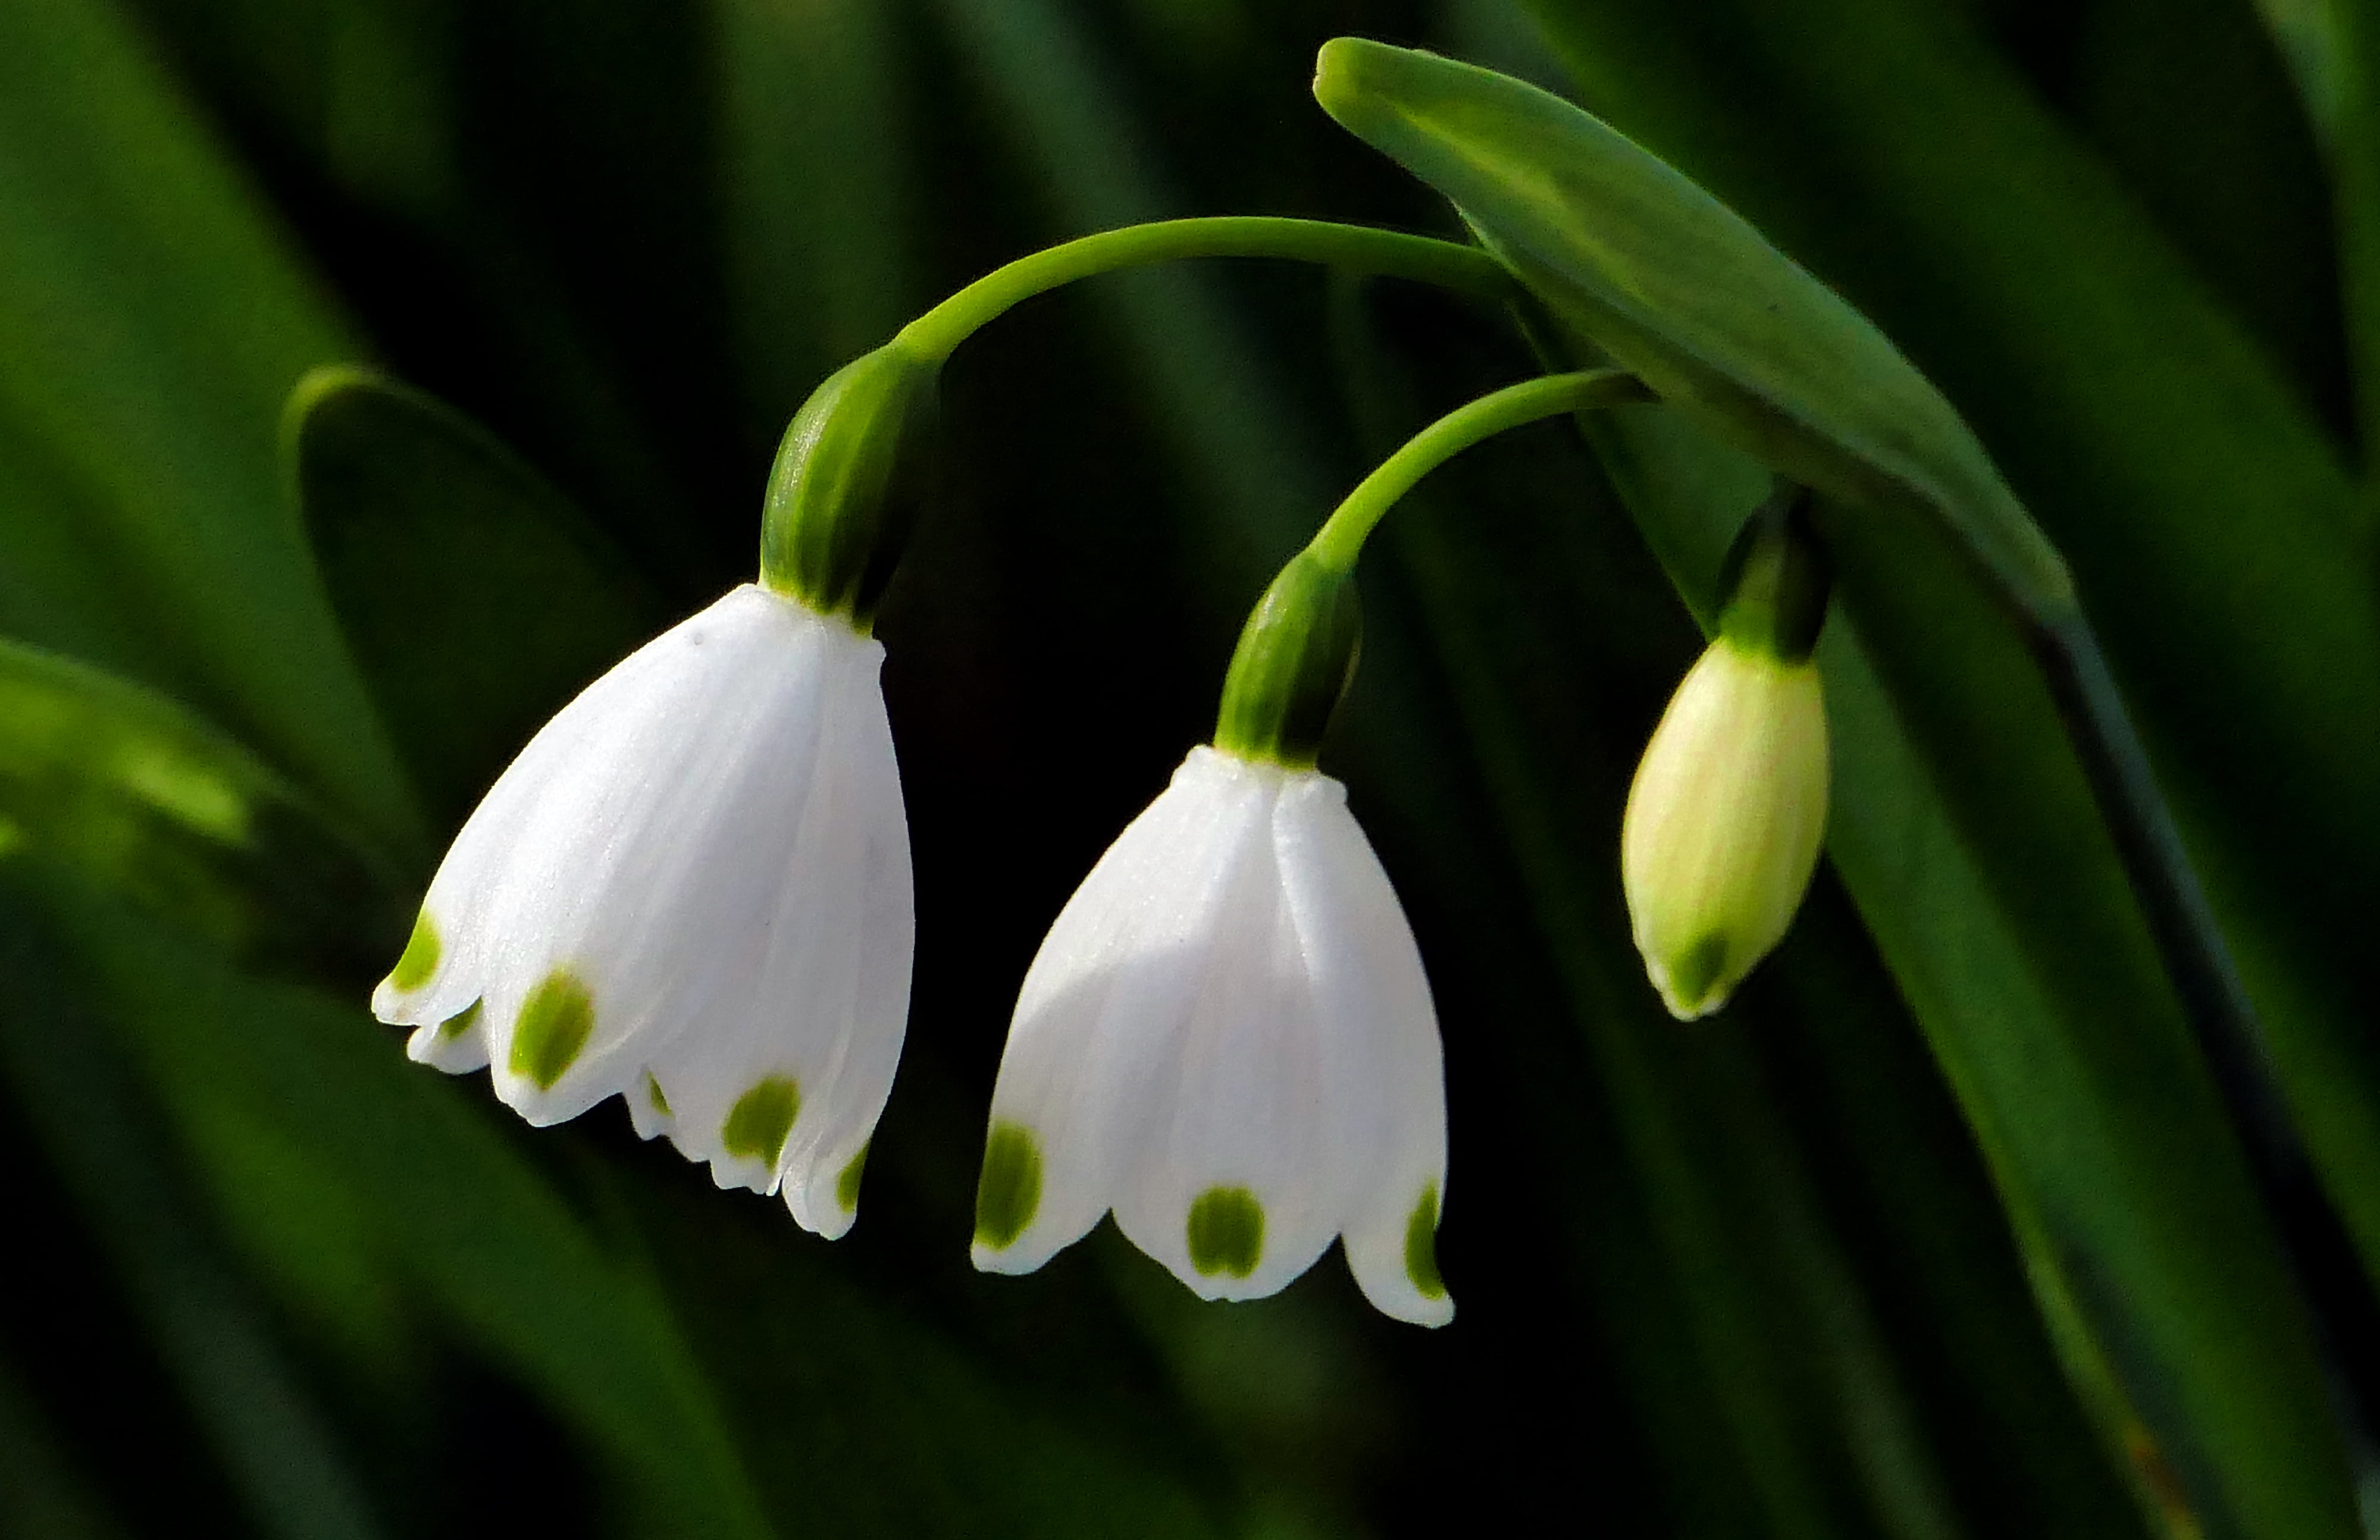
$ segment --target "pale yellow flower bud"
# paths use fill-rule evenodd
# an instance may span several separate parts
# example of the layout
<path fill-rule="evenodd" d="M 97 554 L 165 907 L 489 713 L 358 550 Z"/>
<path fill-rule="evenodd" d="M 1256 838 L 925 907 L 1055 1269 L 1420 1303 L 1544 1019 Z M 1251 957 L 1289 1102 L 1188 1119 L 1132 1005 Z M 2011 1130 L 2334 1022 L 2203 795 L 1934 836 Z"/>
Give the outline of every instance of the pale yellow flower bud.
<path fill-rule="evenodd" d="M 1687 673 L 1651 739 L 1631 789 L 1621 835 L 1621 873 L 1636 943 L 1669 1011 L 1682 1021 L 1718 1011 L 1750 969 L 1781 940 L 1806 890 L 1824 838 L 1830 760 L 1820 678 L 1810 658 L 1790 661 L 1724 634 Z"/>

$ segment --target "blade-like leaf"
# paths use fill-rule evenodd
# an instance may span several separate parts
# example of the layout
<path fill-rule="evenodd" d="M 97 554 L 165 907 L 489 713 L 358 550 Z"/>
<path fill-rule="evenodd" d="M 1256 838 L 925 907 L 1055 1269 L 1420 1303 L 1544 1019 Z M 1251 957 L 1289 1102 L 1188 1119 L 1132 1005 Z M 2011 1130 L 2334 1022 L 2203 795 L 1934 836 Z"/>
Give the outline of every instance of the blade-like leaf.
<path fill-rule="evenodd" d="M 1543 90 L 1488 70 L 1417 52 L 1342 37 L 1325 45 L 1318 61 L 1315 95 L 1336 120 L 1451 198 L 1500 258 L 1600 346 L 1725 442 L 1856 504 L 1896 506 L 1941 520 L 2027 606 L 2053 612 L 2070 600 L 2063 564 L 2033 526 L 1956 412 L 1868 321 L 1718 200 L 1599 121 Z"/>
<path fill-rule="evenodd" d="M 0 851 L 20 843 L 199 931 L 225 941 L 245 942 L 281 921 L 321 932 L 322 915 L 305 913 L 334 901 L 351 904 L 364 896 L 364 874 L 287 783 L 246 750 L 167 697 L 70 660 L 0 639 Z"/>

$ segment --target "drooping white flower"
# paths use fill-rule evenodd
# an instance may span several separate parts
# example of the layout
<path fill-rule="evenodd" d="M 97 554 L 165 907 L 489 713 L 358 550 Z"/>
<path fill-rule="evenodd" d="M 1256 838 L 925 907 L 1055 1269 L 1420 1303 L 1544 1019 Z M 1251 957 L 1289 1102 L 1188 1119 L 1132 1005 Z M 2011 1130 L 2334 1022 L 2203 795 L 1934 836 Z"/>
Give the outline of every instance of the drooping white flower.
<path fill-rule="evenodd" d="M 1401 904 L 1332 778 L 1201 746 L 1107 852 L 1061 914 L 1025 978 L 994 1094 L 973 1253 L 978 1267 L 1012 1274 L 1033 1270 L 1112 1210 L 1123 1233 L 1206 1299 L 1249 1299 L 1271 1293 L 1305 1270 L 1338 1236 L 1363 1292 L 1385 1314 L 1435 1327 L 1452 1317 L 1433 1250 L 1447 1162 L 1441 1049 L 1427 983 Z"/>
<path fill-rule="evenodd" d="M 584 691 L 533 738 L 468 820 L 432 881 L 410 944 L 372 1000 L 381 1020 L 415 1026 L 409 1056 L 454 1073 L 489 1067 L 496 1094 L 535 1125 L 556 1123 L 619 1094 L 644 1137 L 665 1134 L 724 1185 L 783 1194 L 796 1221 L 830 1238 L 849 1228 L 868 1142 L 887 1098 L 905 1031 L 914 932 L 908 833 L 879 675 L 882 646 L 793 599 L 747 583 L 637 651 Z"/>
<path fill-rule="evenodd" d="M 1794 660 L 1722 634 L 1681 683 L 1645 751 L 1628 796 L 1621 838 L 1621 872 L 1636 943 L 1668 1010 L 1682 1021 L 1718 1010 L 1748 971 L 1783 938 L 1811 879 L 1826 829 L 1830 763 L 1819 671 L 1806 653 Z"/>

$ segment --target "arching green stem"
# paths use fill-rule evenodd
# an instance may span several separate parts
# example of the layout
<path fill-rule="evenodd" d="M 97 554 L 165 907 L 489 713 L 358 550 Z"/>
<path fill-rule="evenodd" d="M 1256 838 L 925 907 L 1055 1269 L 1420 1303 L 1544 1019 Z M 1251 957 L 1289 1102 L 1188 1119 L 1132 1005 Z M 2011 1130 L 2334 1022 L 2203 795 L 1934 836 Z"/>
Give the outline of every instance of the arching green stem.
<path fill-rule="evenodd" d="M 1651 399 L 1641 382 L 1621 370 L 1605 369 L 1541 378 L 1500 390 L 1465 405 L 1423 430 L 1359 484 L 1269 586 L 1243 629 L 1225 681 L 1214 740 L 1216 747 L 1247 759 L 1310 769 L 1354 670 L 1362 626 L 1352 571 L 1365 540 L 1391 506 L 1433 468 L 1490 436 L 1543 418 Z"/>
<path fill-rule="evenodd" d="M 1550 417 L 1653 400 L 1650 391 L 1633 375 L 1617 369 L 1599 369 L 1537 378 L 1498 391 L 1469 403 L 1425 428 L 1368 475 L 1341 503 L 1306 548 L 1308 555 L 1335 572 L 1350 571 L 1372 528 L 1423 477 L 1456 455 L 1493 436 Z"/>
<path fill-rule="evenodd" d="M 1499 263 L 1475 248 L 1434 238 L 1337 223 L 1265 216 L 1220 216 L 1156 222 L 1098 233 L 1018 259 L 962 288 L 903 329 L 897 343 L 920 359 L 940 362 L 980 327 L 1024 300 L 1080 279 L 1135 265 L 1186 258 L 1225 256 L 1293 260 L 1426 283 L 1502 302 L 1517 296 L 1517 284 Z"/>

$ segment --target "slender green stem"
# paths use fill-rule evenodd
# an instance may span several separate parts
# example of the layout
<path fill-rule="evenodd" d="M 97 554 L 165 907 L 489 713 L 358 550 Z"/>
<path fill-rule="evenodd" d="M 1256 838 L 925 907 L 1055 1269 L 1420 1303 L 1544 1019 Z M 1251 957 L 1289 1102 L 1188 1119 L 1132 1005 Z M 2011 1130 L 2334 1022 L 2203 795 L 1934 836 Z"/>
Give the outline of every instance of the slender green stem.
<path fill-rule="evenodd" d="M 1306 553 L 1334 572 L 1351 570 L 1368 534 L 1390 509 L 1430 471 L 1458 454 L 1495 435 L 1546 418 L 1654 399 L 1639 379 L 1618 369 L 1599 369 L 1536 378 L 1475 399 L 1427 426 L 1382 463 L 1344 499 L 1310 542 Z"/>
<path fill-rule="evenodd" d="M 1498 262 L 1475 248 L 1439 239 L 1331 222 L 1266 216 L 1220 216 L 1157 222 L 1097 233 L 1016 260 L 961 289 L 903 329 L 899 344 L 929 361 L 945 359 L 969 334 L 1022 301 L 1069 283 L 1130 266 L 1186 258 L 1220 256 L 1269 258 L 1305 261 L 1426 283 L 1502 302 L 1518 293 L 1515 282 Z"/>

